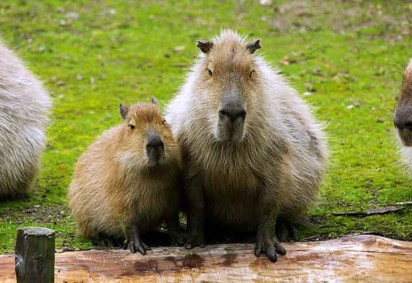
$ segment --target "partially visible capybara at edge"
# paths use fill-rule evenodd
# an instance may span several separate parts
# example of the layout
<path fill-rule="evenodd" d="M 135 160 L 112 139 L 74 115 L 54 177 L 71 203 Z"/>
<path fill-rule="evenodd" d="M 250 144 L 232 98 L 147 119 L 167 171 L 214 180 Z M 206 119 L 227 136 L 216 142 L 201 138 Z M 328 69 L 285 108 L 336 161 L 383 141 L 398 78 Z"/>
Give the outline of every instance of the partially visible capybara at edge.
<path fill-rule="evenodd" d="M 401 150 L 404 160 L 412 171 L 412 61 L 411 59 L 404 73 L 402 87 L 401 91 L 394 113 L 394 124 L 397 137 L 400 142 L 401 146 Z"/>
<path fill-rule="evenodd" d="M 328 153 L 322 128 L 315 120 L 305 103 L 280 75 L 261 58 L 253 54 L 261 47 L 259 40 L 248 43 L 232 30 L 226 30 L 212 41 L 198 41 L 197 45 L 202 53 L 192 69 L 180 91 L 168 106 L 166 117 L 183 151 L 183 160 L 186 202 L 188 217 L 188 241 L 185 248 L 205 245 L 204 237 L 205 223 L 219 224 L 224 227 L 232 227 L 240 231 L 257 231 L 255 255 L 259 256 L 264 251 L 271 261 L 278 259 L 276 253 L 286 254 L 276 235 L 286 238 L 294 223 L 302 218 L 306 210 L 317 199 L 320 182 L 325 171 Z M 275 219 L 282 220 L 282 225 L 278 225 L 275 232 Z"/>
<path fill-rule="evenodd" d="M 39 80 L 26 68 L 21 60 L 9 49 L 0 41 L 0 200 L 26 196 L 40 168 L 40 157 L 43 150 L 46 138 L 45 134 L 51 103 L 49 96 Z"/>
<path fill-rule="evenodd" d="M 76 166 L 73 180 L 70 186 L 68 195 L 70 208 L 77 224 L 77 234 L 92 239 L 101 239 L 109 245 L 119 245 L 125 235 L 131 252 L 138 251 L 144 255 L 149 248 L 141 239 L 141 234 L 153 229 L 164 220 L 166 220 L 172 244 L 177 244 L 181 241 L 178 229 L 178 205 L 180 196 L 179 177 L 181 166 L 180 148 L 174 140 L 169 126 L 162 117 L 156 101 L 153 97 L 153 104 L 135 104 L 129 108 L 120 104 L 120 112 L 124 120 L 123 124 L 110 129 L 94 142 L 80 158 Z"/>

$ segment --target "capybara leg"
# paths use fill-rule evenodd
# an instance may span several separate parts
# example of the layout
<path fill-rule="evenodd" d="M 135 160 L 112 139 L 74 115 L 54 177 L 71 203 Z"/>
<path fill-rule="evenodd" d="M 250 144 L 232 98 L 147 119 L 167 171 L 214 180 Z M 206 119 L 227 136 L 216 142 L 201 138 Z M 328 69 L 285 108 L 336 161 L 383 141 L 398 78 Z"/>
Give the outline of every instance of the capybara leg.
<path fill-rule="evenodd" d="M 101 231 L 98 235 L 99 239 L 104 246 L 112 248 L 117 247 L 121 247 L 123 246 L 123 242 L 121 238 L 110 236 L 102 232 Z"/>
<path fill-rule="evenodd" d="M 197 246 L 203 247 L 205 246 L 204 231 L 205 205 L 205 203 L 202 186 L 199 181 L 192 180 L 188 180 L 186 188 L 186 199 L 188 211 L 187 215 L 188 225 L 188 240 L 185 245 L 185 249 L 191 249 Z"/>
<path fill-rule="evenodd" d="M 172 209 L 168 212 L 167 219 L 167 225 L 170 242 L 172 246 L 182 246 L 185 242 L 185 238 L 183 233 L 180 228 L 179 223 L 179 218 L 177 206 L 176 204 L 176 209 Z"/>
<path fill-rule="evenodd" d="M 277 254 L 284 255 L 286 254 L 286 250 L 284 248 L 280 243 L 276 235 L 275 228 L 276 224 L 275 223 L 277 215 L 278 208 L 270 202 L 265 201 L 271 199 L 263 194 L 260 200 L 260 222 L 258 228 L 255 248 L 254 253 L 258 258 L 263 251 L 269 259 L 273 262 L 277 262 Z"/>
<path fill-rule="evenodd" d="M 276 234 L 280 242 L 293 241 L 297 241 L 298 237 L 298 231 L 295 224 L 293 222 L 283 219 L 279 219 L 276 224 Z"/>
<path fill-rule="evenodd" d="M 293 222 L 287 221 L 285 221 L 289 237 L 287 238 L 291 241 L 297 241 L 298 239 L 298 230 L 296 226 Z"/>
<path fill-rule="evenodd" d="M 141 241 L 140 234 L 137 227 L 137 224 L 133 223 L 127 230 L 128 230 L 128 236 L 127 245 L 132 253 L 134 253 L 137 251 L 143 255 L 146 255 L 146 251 L 151 249 L 151 248 Z"/>
<path fill-rule="evenodd" d="M 115 247 L 119 247 L 121 248 L 123 247 L 124 239 L 125 241 L 124 237 L 115 237 L 117 238 L 113 238 L 115 246 Z"/>
<path fill-rule="evenodd" d="M 263 225 L 265 224 L 259 226 L 257 236 L 255 248 L 254 253 L 258 258 L 263 251 L 269 259 L 273 262 L 277 262 L 277 254 L 284 255 L 286 254 L 286 251 L 278 239 L 277 236 L 273 236 L 274 232 L 271 228 L 272 225 Z"/>

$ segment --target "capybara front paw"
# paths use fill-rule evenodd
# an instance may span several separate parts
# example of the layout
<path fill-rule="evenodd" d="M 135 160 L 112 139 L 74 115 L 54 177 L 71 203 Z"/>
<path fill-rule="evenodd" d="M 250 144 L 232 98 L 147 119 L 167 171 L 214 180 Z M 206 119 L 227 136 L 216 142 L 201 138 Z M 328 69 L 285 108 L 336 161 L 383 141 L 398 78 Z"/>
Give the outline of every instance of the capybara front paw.
<path fill-rule="evenodd" d="M 185 235 L 181 232 L 177 232 L 177 231 L 175 232 L 169 232 L 169 235 L 171 246 L 183 246 L 185 242 Z"/>
<path fill-rule="evenodd" d="M 203 235 L 191 235 L 188 240 L 185 244 L 185 248 L 187 249 L 191 249 L 195 247 L 200 247 L 202 248 L 206 246 Z"/>
<path fill-rule="evenodd" d="M 99 241 L 96 242 L 99 243 L 99 244 L 109 248 L 115 248 L 122 247 L 122 239 L 118 237 L 115 237 L 107 235 L 106 234 L 101 232 L 100 234 L 99 232 L 98 239 Z"/>
<path fill-rule="evenodd" d="M 278 220 L 276 224 L 276 234 L 280 242 L 293 241 L 297 241 L 298 239 L 298 229 L 297 229 L 295 224 L 286 220 Z"/>
<path fill-rule="evenodd" d="M 129 241 L 125 246 L 127 249 L 127 246 L 132 253 L 136 253 L 137 251 L 143 255 L 146 255 L 146 251 L 151 250 L 151 248 L 141 241 Z"/>
<path fill-rule="evenodd" d="M 255 256 L 258 257 L 260 256 L 262 252 L 264 252 L 270 261 L 275 262 L 277 261 L 277 254 L 281 255 L 285 255 L 286 251 L 284 247 L 279 242 L 276 237 L 272 237 L 265 236 L 261 237 L 258 237 L 255 247 L 254 252 Z"/>

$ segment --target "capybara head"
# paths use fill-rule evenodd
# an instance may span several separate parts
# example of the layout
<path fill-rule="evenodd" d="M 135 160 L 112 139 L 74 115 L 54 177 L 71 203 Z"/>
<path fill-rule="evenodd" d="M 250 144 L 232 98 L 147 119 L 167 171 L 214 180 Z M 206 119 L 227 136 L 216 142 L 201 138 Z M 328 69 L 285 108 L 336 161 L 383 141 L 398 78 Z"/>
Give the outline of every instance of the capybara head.
<path fill-rule="evenodd" d="M 152 104 L 135 104 L 129 107 L 120 103 L 120 111 L 121 115 L 124 120 L 123 128 L 122 151 L 130 153 L 131 156 L 137 156 L 142 166 L 154 167 L 165 164 L 169 158 L 176 158 L 178 148 L 176 143 L 173 138 L 171 131 L 168 125 L 161 115 L 159 107 L 156 98 L 152 97 Z"/>
<path fill-rule="evenodd" d="M 412 146 L 412 59 L 404 72 L 403 83 L 401 93 L 399 98 L 397 104 L 394 114 L 394 125 L 402 142 L 406 146 Z"/>
<path fill-rule="evenodd" d="M 241 142 L 245 136 L 247 129 L 248 117 L 258 94 L 259 84 L 259 71 L 256 67 L 255 59 L 253 54 L 257 49 L 261 48 L 259 40 L 248 43 L 241 37 L 233 31 L 227 30 L 222 32 L 220 36 L 211 41 L 198 41 L 197 46 L 203 53 L 199 67 L 196 71 L 200 72 L 195 84 L 195 89 L 202 106 L 207 113 L 208 126 L 216 140 L 223 142 Z"/>

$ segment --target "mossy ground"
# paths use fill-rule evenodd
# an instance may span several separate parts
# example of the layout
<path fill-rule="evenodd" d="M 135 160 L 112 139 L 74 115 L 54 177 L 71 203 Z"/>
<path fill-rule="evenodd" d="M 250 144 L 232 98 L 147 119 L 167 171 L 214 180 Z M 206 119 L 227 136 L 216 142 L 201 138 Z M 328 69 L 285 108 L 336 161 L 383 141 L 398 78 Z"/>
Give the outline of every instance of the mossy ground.
<path fill-rule="evenodd" d="M 309 223 L 302 231 L 301 238 L 325 238 L 360 232 L 376 233 L 391 237 L 412 240 L 412 209 L 406 208 L 398 213 L 360 218 L 331 215 L 338 211 L 359 211 L 401 201 L 412 201 L 412 186 L 400 160 L 393 134 L 392 113 L 400 87 L 403 69 L 412 53 L 412 5 L 405 1 L 273 1 L 273 5 L 263 6 L 256 1 L 53 1 L 6 0 L 0 3 L 0 23 L 2 39 L 21 56 L 50 91 L 54 103 L 47 147 L 43 155 L 40 176 L 28 199 L 0 203 L 0 253 L 13 252 L 17 227 L 30 225 L 51 227 L 57 231 L 57 247 L 88 248 L 91 242 L 74 237 L 74 223 L 67 208 L 66 195 L 76 160 L 92 140 L 108 128 L 120 122 L 118 107 L 120 102 L 129 103 L 148 100 L 150 96 L 155 95 L 164 107 L 183 81 L 188 68 L 196 55 L 195 40 L 211 37 L 227 26 L 254 38 L 262 38 L 263 49 L 258 52 L 281 69 L 284 74 L 301 93 L 311 94 L 304 97 L 314 108 L 317 118 L 325 122 L 330 144 L 331 160 L 327 176 L 322 187 L 319 205 L 311 210 Z"/>

